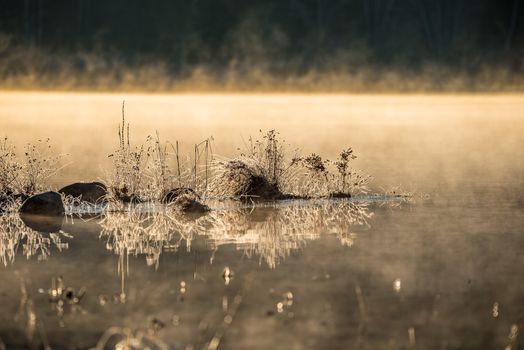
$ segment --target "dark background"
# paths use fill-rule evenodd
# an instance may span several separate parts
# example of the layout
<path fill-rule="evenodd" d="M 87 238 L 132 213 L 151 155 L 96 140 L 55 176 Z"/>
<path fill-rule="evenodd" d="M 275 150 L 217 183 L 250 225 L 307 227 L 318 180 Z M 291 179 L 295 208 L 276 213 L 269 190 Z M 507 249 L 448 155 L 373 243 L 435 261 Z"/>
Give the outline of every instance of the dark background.
<path fill-rule="evenodd" d="M 37 72 L 47 72 L 61 69 L 58 62 L 20 64 L 26 54 L 20 53 L 15 60 L 9 52 L 23 48 L 68 57 L 79 52 L 96 54 L 110 64 L 116 58 L 120 64 L 136 66 L 161 62 L 168 73 L 175 77 L 186 77 L 198 66 L 217 73 L 233 69 L 241 72 L 256 66 L 276 76 L 300 75 L 312 70 L 328 70 L 357 71 L 364 66 L 417 72 L 430 64 L 472 74 L 495 66 L 520 75 L 524 72 L 524 0 L 183 0 L 0 0 L 0 30 L 3 42 L 0 52 L 1 77 L 26 73 L 30 68 Z M 74 71 L 81 72 L 87 69 L 85 60 L 77 59 L 68 63 Z"/>

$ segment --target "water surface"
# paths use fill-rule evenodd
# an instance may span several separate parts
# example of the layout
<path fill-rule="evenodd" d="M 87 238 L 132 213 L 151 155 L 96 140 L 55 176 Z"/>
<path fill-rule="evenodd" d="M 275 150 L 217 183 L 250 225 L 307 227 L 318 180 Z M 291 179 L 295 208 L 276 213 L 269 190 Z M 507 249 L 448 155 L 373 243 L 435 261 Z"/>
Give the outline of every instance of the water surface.
<path fill-rule="evenodd" d="M 261 129 L 276 128 L 292 147 L 334 158 L 340 149 L 352 145 L 359 157 L 355 165 L 374 175 L 373 193 L 400 183 L 417 194 L 409 202 L 365 196 L 346 201 L 280 202 L 254 207 L 240 203 L 213 202 L 211 214 L 198 218 L 183 218 L 161 210 L 154 214 L 114 213 L 91 219 L 67 218 L 60 222 L 61 233 L 42 233 L 29 228 L 16 216 L 3 216 L 0 234 L 0 338 L 7 348 L 23 348 L 49 343 L 53 349 L 94 348 L 104 334 L 111 335 L 107 348 L 126 338 L 129 346 L 182 349 L 409 349 L 519 349 L 524 315 L 524 285 L 520 279 L 524 262 L 524 178 L 524 98 L 517 96 L 292 96 L 255 95 L 219 96 L 97 95 L 1 93 L 0 98 L 0 130 L 22 147 L 25 142 L 49 136 L 59 151 L 70 154 L 74 162 L 52 181 L 52 187 L 79 179 L 87 180 L 102 177 L 108 154 L 117 144 L 116 130 L 123 97 L 136 143 L 158 130 L 162 137 L 188 145 L 213 134 L 215 151 L 225 156 L 232 155 L 244 140 Z"/>

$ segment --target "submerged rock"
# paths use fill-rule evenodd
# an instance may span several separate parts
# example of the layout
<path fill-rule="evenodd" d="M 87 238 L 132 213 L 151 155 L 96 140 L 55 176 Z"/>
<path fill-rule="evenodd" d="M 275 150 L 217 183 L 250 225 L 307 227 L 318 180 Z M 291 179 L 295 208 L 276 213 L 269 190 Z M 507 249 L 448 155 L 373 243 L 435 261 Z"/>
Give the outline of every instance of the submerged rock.
<path fill-rule="evenodd" d="M 231 196 L 249 196 L 258 197 L 264 199 L 272 199 L 281 197 L 281 193 L 276 185 L 269 183 L 265 177 L 259 175 L 244 162 L 238 160 L 234 160 L 223 163 L 224 169 L 219 186 L 223 186 Z"/>
<path fill-rule="evenodd" d="M 103 183 L 99 182 L 91 182 L 87 183 L 74 183 L 70 185 L 64 187 L 58 191 L 58 192 L 63 194 L 67 196 L 71 196 L 75 198 L 79 198 L 83 201 L 95 204 L 96 203 L 104 202 L 106 198 L 107 194 L 107 187 Z"/>
<path fill-rule="evenodd" d="M 185 213 L 207 213 L 211 209 L 206 205 L 196 200 L 192 195 L 184 194 L 179 196 L 169 204 L 175 208 L 175 209 Z"/>
<path fill-rule="evenodd" d="M 192 197 L 196 200 L 200 200 L 200 197 L 193 189 L 189 188 L 185 188 L 181 187 L 183 188 L 175 188 L 169 191 L 163 196 L 162 201 L 164 203 L 170 203 L 174 201 L 179 197 L 183 195 L 188 195 Z"/>
<path fill-rule="evenodd" d="M 44 193 L 38 194 L 30 197 L 23 203 L 20 209 L 20 213 L 25 214 L 30 214 L 46 216 L 56 216 L 63 215 L 65 211 L 62 199 L 59 193 L 55 192 L 46 192 Z"/>

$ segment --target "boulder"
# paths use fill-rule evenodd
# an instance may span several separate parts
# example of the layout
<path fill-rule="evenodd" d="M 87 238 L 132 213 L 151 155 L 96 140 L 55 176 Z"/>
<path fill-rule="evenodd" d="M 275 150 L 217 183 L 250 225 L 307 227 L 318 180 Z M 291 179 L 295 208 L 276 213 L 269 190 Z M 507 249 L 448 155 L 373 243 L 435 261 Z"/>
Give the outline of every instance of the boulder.
<path fill-rule="evenodd" d="M 20 214 L 29 214 L 45 216 L 56 216 L 63 215 L 65 211 L 62 199 L 59 193 L 55 192 L 46 192 L 32 196 L 25 200 L 20 209 Z"/>
<path fill-rule="evenodd" d="M 169 191 L 163 196 L 162 201 L 164 203 L 170 203 L 174 201 L 179 197 L 182 195 L 187 195 L 192 197 L 196 200 L 201 198 L 200 197 L 193 189 L 189 188 L 185 188 L 181 187 L 183 188 L 175 188 Z"/>
<path fill-rule="evenodd" d="M 74 183 L 70 185 L 64 187 L 58 191 L 58 192 L 63 194 L 67 196 L 71 196 L 75 198 L 80 198 L 82 201 L 95 204 L 96 203 L 104 202 L 107 194 L 107 190 L 106 186 L 102 183 L 98 182 L 91 182 L 87 183 Z"/>

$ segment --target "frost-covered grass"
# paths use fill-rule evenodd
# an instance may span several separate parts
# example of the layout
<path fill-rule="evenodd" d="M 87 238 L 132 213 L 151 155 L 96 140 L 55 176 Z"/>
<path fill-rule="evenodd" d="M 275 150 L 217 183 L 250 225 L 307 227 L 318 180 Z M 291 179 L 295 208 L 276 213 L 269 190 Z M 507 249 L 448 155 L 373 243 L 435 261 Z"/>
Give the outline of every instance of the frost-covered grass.
<path fill-rule="evenodd" d="M 122 108 L 122 122 L 118 128 L 118 147 L 110 156 L 113 160 L 113 168 L 108 172 L 106 182 L 110 191 L 108 198 L 125 202 L 161 201 L 166 193 L 173 188 L 191 188 L 201 195 L 207 191 L 207 183 L 210 175 L 208 167 L 212 159 L 211 146 L 212 139 L 207 139 L 194 146 L 194 154 L 184 157 L 180 154 L 178 140 L 173 143 L 161 141 L 158 131 L 154 136 L 148 136 L 143 144 L 133 147 L 130 140 L 130 124 L 126 123 L 123 103 Z"/>
<path fill-rule="evenodd" d="M 371 178 L 356 169 L 353 164 L 356 157 L 352 148 L 344 148 L 336 160 L 330 161 L 317 154 L 301 155 L 298 150 L 289 151 L 290 147 L 276 130 L 261 131 L 258 137 L 249 139 L 239 153 L 230 159 L 215 157 L 212 146 L 213 138 L 208 138 L 197 144 L 184 156 L 180 150 L 178 141 L 170 142 L 161 141 L 159 133 L 148 137 L 143 144 L 132 145 L 130 138 L 130 125 L 126 122 L 123 102 L 122 107 L 122 120 L 118 127 L 118 144 L 114 152 L 109 155 L 113 162 L 104 181 L 108 189 L 107 200 L 115 210 L 123 203 L 163 202 L 168 191 L 179 188 L 193 189 L 198 198 L 260 197 L 264 199 L 348 197 L 369 191 L 367 185 Z M 49 140 L 39 140 L 34 144 L 28 144 L 20 157 L 7 138 L 0 145 L 0 198 L 2 206 L 12 208 L 20 205 L 17 200 L 49 189 L 45 183 L 63 167 L 63 156 L 53 154 Z"/>
<path fill-rule="evenodd" d="M 278 192 L 280 198 L 298 197 L 305 198 L 348 197 L 354 194 L 365 193 L 369 190 L 367 186 L 372 177 L 354 168 L 352 163 L 356 157 L 352 149 L 348 148 L 341 151 L 339 157 L 333 162 L 314 153 L 307 156 L 301 156 L 298 151 L 288 152 L 285 142 L 279 138 L 279 133 L 273 129 L 264 133 L 261 131 L 260 137 L 256 139 L 249 138 L 249 143 L 239 155 L 229 160 L 218 160 L 213 163 L 213 174 L 210 192 L 218 196 L 237 196 L 245 184 L 245 176 L 263 180 L 271 190 Z"/>
<path fill-rule="evenodd" d="M 49 139 L 43 140 L 38 140 L 34 143 L 29 143 L 19 152 L 6 136 L 0 144 L 0 212 L 5 212 L 16 211 L 20 206 L 25 198 L 37 193 L 49 190 L 48 180 L 62 169 L 66 165 L 64 161 L 65 155 L 55 153 Z"/>
<path fill-rule="evenodd" d="M 47 180 L 61 170 L 64 166 L 63 160 L 64 155 L 54 153 L 49 139 L 43 140 L 38 140 L 34 143 L 28 143 L 20 153 L 6 136 L 0 144 L 0 194 L 21 194 L 30 195 L 47 189 Z"/>

